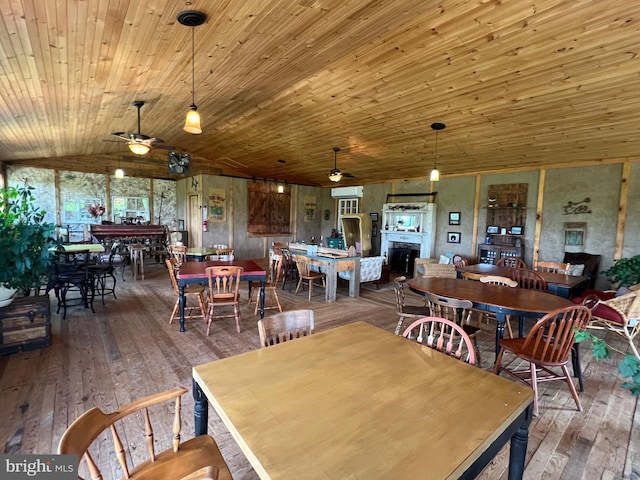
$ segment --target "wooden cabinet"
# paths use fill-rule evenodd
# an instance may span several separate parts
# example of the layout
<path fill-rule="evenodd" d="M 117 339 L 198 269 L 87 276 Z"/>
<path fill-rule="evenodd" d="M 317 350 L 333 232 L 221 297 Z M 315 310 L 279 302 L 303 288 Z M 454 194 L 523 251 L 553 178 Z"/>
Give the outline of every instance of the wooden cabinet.
<path fill-rule="evenodd" d="M 524 257 L 524 237 L 526 222 L 527 184 L 503 184 L 501 185 L 490 185 L 488 191 L 486 232 L 485 243 L 477 246 L 477 262 L 495 264 L 501 257 Z"/>

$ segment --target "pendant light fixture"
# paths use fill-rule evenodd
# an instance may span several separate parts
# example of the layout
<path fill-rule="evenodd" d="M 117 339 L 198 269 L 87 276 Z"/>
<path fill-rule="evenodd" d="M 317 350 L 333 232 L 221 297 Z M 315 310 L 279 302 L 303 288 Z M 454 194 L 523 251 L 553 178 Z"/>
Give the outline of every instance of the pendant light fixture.
<path fill-rule="evenodd" d="M 118 179 L 120 179 L 124 178 L 124 173 L 123 169 L 119 168 L 117 168 L 114 173 L 114 177 Z"/>
<path fill-rule="evenodd" d="M 339 147 L 333 147 L 334 155 L 334 170 L 333 168 L 328 176 L 328 178 L 333 182 L 339 182 L 342 178 L 343 175 L 339 169 L 337 169 L 337 152 L 341 150 L 340 149 Z"/>
<path fill-rule="evenodd" d="M 438 132 L 446 127 L 445 123 L 436 122 L 431 124 L 431 128 L 436 131 L 436 135 L 434 157 L 434 166 L 430 174 L 430 181 L 435 182 L 440 180 L 440 174 L 437 168 L 437 156 L 438 136 Z"/>
<path fill-rule="evenodd" d="M 187 112 L 185 124 L 183 128 L 187 133 L 196 134 L 201 134 L 200 116 L 195 103 L 195 27 L 204 23 L 206 19 L 206 15 L 201 12 L 193 10 L 187 10 L 179 13 L 177 19 L 181 25 L 192 27 L 192 103 L 188 112 Z"/>

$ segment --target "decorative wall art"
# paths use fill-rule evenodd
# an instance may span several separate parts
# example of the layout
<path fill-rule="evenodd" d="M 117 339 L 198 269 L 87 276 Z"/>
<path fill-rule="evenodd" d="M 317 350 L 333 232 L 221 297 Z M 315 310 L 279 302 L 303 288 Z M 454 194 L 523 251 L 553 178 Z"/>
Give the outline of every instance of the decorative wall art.
<path fill-rule="evenodd" d="M 564 242 L 566 246 L 581 247 L 585 245 L 586 233 L 586 228 L 587 224 L 584 222 L 572 222 L 570 223 L 565 223 L 564 228 L 564 234 L 565 240 Z"/>
<path fill-rule="evenodd" d="M 449 212 L 449 225 L 460 225 L 460 212 Z"/>
<path fill-rule="evenodd" d="M 461 233 L 459 232 L 448 232 L 447 237 L 447 243 L 461 243 Z"/>
<path fill-rule="evenodd" d="M 315 219 L 316 211 L 316 196 L 305 196 L 303 200 L 304 200 L 304 207 L 305 211 L 304 220 L 306 223 Z"/>
<path fill-rule="evenodd" d="M 208 219 L 211 222 L 226 222 L 226 190 L 221 188 L 209 188 L 208 202 L 209 206 Z"/>

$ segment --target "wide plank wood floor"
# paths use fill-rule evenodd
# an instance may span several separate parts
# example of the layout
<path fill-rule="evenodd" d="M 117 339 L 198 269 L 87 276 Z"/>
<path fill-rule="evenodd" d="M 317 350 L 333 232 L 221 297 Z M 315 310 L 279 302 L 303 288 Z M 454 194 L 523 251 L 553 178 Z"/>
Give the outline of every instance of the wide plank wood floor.
<path fill-rule="evenodd" d="M 134 281 L 128 271 L 124 284 L 118 276 L 117 299 L 108 298 L 104 307 L 96 300 L 95 314 L 78 306 L 70 309 L 65 320 L 55 313 L 56 301 L 52 295 L 52 341 L 48 348 L 0 357 L 0 439 L 5 453 L 53 453 L 66 426 L 86 410 L 96 405 L 108 412 L 135 399 L 179 385 L 190 388 L 192 366 L 258 348 L 257 318 L 246 304 L 242 309 L 242 333 L 237 334 L 233 318 L 216 321 L 208 338 L 204 322 L 196 319 L 187 320 L 187 331 L 180 334 L 178 323 L 169 325 L 168 320 L 175 299 L 165 266 L 148 261 L 145 265 L 145 281 Z M 568 390 L 559 381 L 542 385 L 541 412 L 531 423 L 525 479 L 640 479 L 640 413 L 637 399 L 621 388 L 615 359 L 595 362 L 587 348 L 582 348 L 586 391 L 580 395 L 584 411 L 578 412 Z M 305 293 L 296 297 L 285 290 L 279 292 L 283 309 L 312 308 L 315 312 L 317 332 L 360 319 L 392 332 L 396 324 L 393 289 L 388 284 L 379 290 L 366 285 L 358 299 L 348 298 L 346 286 L 340 288 L 337 303 L 325 304 L 321 288 L 310 304 Z M 209 431 L 218 443 L 235 479 L 254 480 L 257 476 L 215 413 L 210 408 Z M 509 452 L 506 446 L 478 478 L 505 479 Z M 487 331 L 480 335 L 480 348 L 483 354 L 483 367 L 490 370 L 493 359 L 493 325 L 483 324 Z M 193 399 L 186 394 L 183 405 L 185 438 L 193 436 Z M 169 446 L 169 440 L 158 439 L 161 449 Z M 607 341 L 619 343 L 615 335 L 607 334 Z M 469 392 L 469 407 L 474 408 L 473 392 Z M 428 471 L 428 452 L 425 452 L 425 471 Z M 114 459 L 106 454 L 102 462 Z"/>

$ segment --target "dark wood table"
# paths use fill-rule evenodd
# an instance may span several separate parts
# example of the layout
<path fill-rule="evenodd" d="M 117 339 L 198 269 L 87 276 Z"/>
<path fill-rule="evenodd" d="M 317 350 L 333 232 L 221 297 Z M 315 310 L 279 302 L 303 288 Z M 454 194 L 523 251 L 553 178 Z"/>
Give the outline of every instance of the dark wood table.
<path fill-rule="evenodd" d="M 184 287 L 189 284 L 202 284 L 207 282 L 206 268 L 212 266 L 239 266 L 244 268 L 241 276 L 241 280 L 249 282 L 249 295 L 251 295 L 251 281 L 260 281 L 261 285 L 260 290 L 260 318 L 264 318 L 264 303 L 266 276 L 266 271 L 253 261 L 248 260 L 235 259 L 231 261 L 184 262 L 181 266 L 178 275 L 178 279 L 180 307 L 180 331 L 185 332 L 184 321 L 184 306 L 185 302 L 184 293 Z"/>
<path fill-rule="evenodd" d="M 519 335 L 524 337 L 522 317 L 531 317 L 538 318 L 553 310 L 574 305 L 570 300 L 549 293 L 533 290 L 488 284 L 476 281 L 448 278 L 420 277 L 409 280 L 408 284 L 410 289 L 418 294 L 431 293 L 459 299 L 471 300 L 474 308 L 494 313 L 497 321 L 495 350 L 497 356 L 499 349 L 499 341 L 503 338 L 506 315 L 513 315 L 521 317 L 519 324 Z"/>
<path fill-rule="evenodd" d="M 559 296 L 566 298 L 570 298 L 586 284 L 587 276 L 577 276 L 548 272 L 537 272 L 544 278 L 547 285 L 547 290 Z M 508 277 L 511 269 L 508 267 L 503 267 L 490 264 L 476 264 L 456 268 L 459 273 L 463 272 L 481 275 L 494 275 Z"/>
<path fill-rule="evenodd" d="M 521 479 L 524 468 L 533 393 L 529 387 L 503 378 L 364 322 L 350 324 L 277 345 L 210 362 L 193 368 L 195 435 L 206 434 L 209 401 L 261 479 L 363 479 L 476 478 L 506 442 L 511 442 L 508 479 Z"/>

